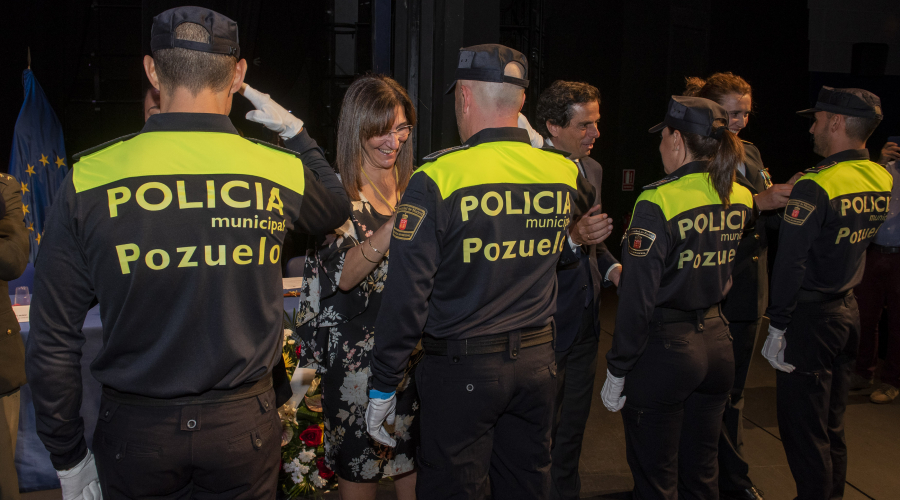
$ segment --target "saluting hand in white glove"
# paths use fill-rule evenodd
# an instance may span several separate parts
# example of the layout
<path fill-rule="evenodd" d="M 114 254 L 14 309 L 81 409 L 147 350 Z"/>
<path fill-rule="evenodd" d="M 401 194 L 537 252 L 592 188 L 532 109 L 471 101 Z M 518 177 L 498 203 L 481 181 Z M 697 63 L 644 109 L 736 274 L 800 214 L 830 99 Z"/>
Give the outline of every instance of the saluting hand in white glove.
<path fill-rule="evenodd" d="M 624 407 L 627 396 L 620 396 L 624 389 L 624 383 L 625 377 L 614 377 L 607 368 L 607 377 L 601 391 L 601 397 L 605 407 L 612 412 L 618 412 Z"/>
<path fill-rule="evenodd" d="M 57 472 L 60 482 L 63 500 L 102 500 L 102 496 L 96 464 L 93 455 L 89 449 L 86 455 L 82 461 L 74 467 L 70 469 Z"/>
<path fill-rule="evenodd" d="M 784 357 L 786 346 L 786 341 L 784 337 L 786 330 L 781 330 L 776 328 L 770 324 L 768 328 L 768 335 L 762 350 L 762 354 L 775 369 L 788 373 L 794 371 L 795 367 L 784 362 Z"/>
<path fill-rule="evenodd" d="M 260 124 L 277 133 L 284 139 L 289 139 L 295 136 L 302 130 L 304 122 L 290 113 L 283 107 L 270 98 L 268 94 L 261 93 L 243 82 L 240 92 L 245 97 L 253 104 L 256 110 L 246 113 L 246 119 Z"/>
<path fill-rule="evenodd" d="M 387 397 L 389 395 L 375 391 L 370 391 L 370 397 L 365 416 L 365 420 L 368 434 L 377 442 L 392 447 L 396 447 L 396 441 L 389 434 L 382 424 L 393 425 L 395 421 L 396 409 L 396 394 L 392 393 Z"/>

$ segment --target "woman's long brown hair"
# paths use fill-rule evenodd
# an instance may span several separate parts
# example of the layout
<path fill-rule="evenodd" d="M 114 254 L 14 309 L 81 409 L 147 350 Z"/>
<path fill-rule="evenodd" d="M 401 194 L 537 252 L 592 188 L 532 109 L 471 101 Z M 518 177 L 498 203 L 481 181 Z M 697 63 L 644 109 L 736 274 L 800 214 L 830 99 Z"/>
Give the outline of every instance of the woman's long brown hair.
<path fill-rule="evenodd" d="M 727 129 L 727 123 L 721 119 L 716 119 L 713 124 L 717 127 L 722 127 L 720 139 L 680 131 L 687 148 L 695 160 L 708 160 L 707 170 L 711 184 L 716 191 L 725 207 L 730 206 L 730 197 L 738 166 L 743 163 L 745 154 L 743 145 L 736 135 Z"/>
<path fill-rule="evenodd" d="M 404 110 L 408 125 L 416 125 L 415 109 L 406 91 L 399 83 L 387 76 L 376 74 L 367 74 L 356 79 L 347 90 L 343 100 L 338 123 L 336 166 L 345 189 L 350 199 L 356 201 L 360 199 L 359 192 L 362 187 L 362 170 L 364 159 L 364 149 L 368 139 L 389 133 L 395 119 L 395 109 L 399 106 Z M 404 191 L 414 170 L 414 152 L 411 144 L 401 143 L 395 166 L 398 176 L 397 195 Z"/>

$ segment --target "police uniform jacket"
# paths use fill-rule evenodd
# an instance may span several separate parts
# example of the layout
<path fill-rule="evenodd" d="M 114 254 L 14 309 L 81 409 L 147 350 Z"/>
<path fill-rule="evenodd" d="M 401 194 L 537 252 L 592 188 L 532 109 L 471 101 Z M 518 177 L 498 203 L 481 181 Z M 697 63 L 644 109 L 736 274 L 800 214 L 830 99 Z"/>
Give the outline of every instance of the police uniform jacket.
<path fill-rule="evenodd" d="M 576 338 L 582 320 L 584 307 L 593 308 L 595 320 L 599 314 L 600 294 L 603 286 L 610 286 L 605 276 L 610 267 L 619 262 L 602 242 L 596 245 L 580 246 L 572 256 L 567 253 L 562 254 L 558 267 L 558 288 L 557 311 L 554 317 L 557 329 L 555 347 L 558 352 L 568 349 Z M 583 176 L 594 189 L 596 194 L 591 206 L 601 204 L 602 166 L 590 157 L 584 157 L 575 164 L 582 170 Z M 599 323 L 595 321 L 593 328 L 594 334 L 599 334 Z"/>
<path fill-rule="evenodd" d="M 0 173 L 0 288 L 5 292 L 8 288 L 7 282 L 19 278 L 27 266 L 29 256 L 29 232 L 24 223 L 24 216 L 20 183 L 12 176 Z M 24 346 L 20 333 L 20 326 L 12 309 L 8 293 L 0 293 L 0 397 L 10 394 L 26 383 Z"/>
<path fill-rule="evenodd" d="M 767 255 L 769 231 L 777 231 L 780 219 L 776 210 L 758 212 L 749 220 L 737 250 L 733 274 L 733 285 L 722 305 L 724 314 L 729 321 L 755 321 L 762 316 L 768 304 L 768 274 Z M 761 159 L 758 149 L 751 142 L 743 141 L 745 153 L 745 165 L 746 175 L 736 171 L 736 181 L 750 191 L 752 195 L 756 195 L 772 186 L 771 178 Z"/>
<path fill-rule="evenodd" d="M 607 353 L 608 369 L 615 377 L 623 377 L 629 372 L 645 349 L 649 336 L 654 309 L 658 307 L 686 311 L 703 311 L 723 300 L 725 286 L 732 272 L 740 239 L 753 207 L 752 195 L 746 188 L 735 182 L 730 197 L 730 206 L 726 208 L 710 183 L 705 161 L 696 161 L 684 165 L 662 180 L 647 186 L 637 200 L 630 225 L 623 240 L 623 272 L 618 290 L 619 303 L 612 349 Z"/>
<path fill-rule="evenodd" d="M 434 160 L 415 171 L 404 194 L 392 233 L 390 270 L 376 326 L 372 385 L 381 392 L 393 392 L 401 380 L 410 354 L 424 332 L 436 339 L 459 340 L 549 325 L 556 308 L 556 265 L 561 252 L 569 251 L 566 230 L 573 214 L 585 213 L 595 196 L 588 184 L 578 176 L 575 164 L 560 154 L 532 148 L 526 131 L 516 128 L 483 129 L 459 147 L 432 155 L 425 160 Z"/>
<path fill-rule="evenodd" d="M 772 300 L 767 312 L 771 325 L 779 329 L 785 329 L 789 323 L 800 289 L 828 294 L 840 294 L 848 291 L 861 282 L 864 269 L 866 248 L 888 215 L 892 186 L 892 177 L 883 167 L 869 160 L 868 149 L 842 151 L 828 157 L 805 173 L 795 184 L 785 210 L 779 234 L 779 246 L 773 273 Z"/>
<path fill-rule="evenodd" d="M 85 339 L 80 330 L 91 302 L 97 297 L 103 328 L 103 344 L 90 370 L 109 398 L 137 404 L 172 404 L 230 400 L 262 393 L 271 387 L 270 373 L 279 356 L 283 339 L 280 254 L 285 232 L 294 229 L 314 234 L 340 227 L 351 213 L 347 198 L 328 191 L 316 178 L 335 175 L 329 167 L 313 172 L 291 152 L 241 138 L 226 115 L 166 112 L 151 117 L 140 133 L 78 156 L 52 207 L 43 237 L 36 275 L 26 367 L 34 396 L 38 431 L 57 469 L 69 468 L 84 456 L 83 422 L 79 414 L 81 399 L 80 347 Z"/>

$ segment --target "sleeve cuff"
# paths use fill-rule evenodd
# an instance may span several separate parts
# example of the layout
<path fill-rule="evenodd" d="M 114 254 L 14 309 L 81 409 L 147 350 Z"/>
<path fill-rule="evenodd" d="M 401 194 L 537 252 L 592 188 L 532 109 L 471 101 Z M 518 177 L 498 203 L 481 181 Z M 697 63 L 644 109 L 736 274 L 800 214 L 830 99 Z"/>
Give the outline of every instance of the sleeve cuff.
<path fill-rule="evenodd" d="M 622 265 L 619 263 L 615 263 L 609 267 L 604 275 L 604 280 L 609 281 L 609 276 L 612 271 L 617 268 L 622 268 Z"/>
<path fill-rule="evenodd" d="M 567 231 L 567 238 L 568 244 L 569 244 L 572 251 L 578 255 L 578 251 L 581 247 L 581 246 L 575 243 Z"/>
<path fill-rule="evenodd" d="M 384 392 L 374 389 L 369 389 L 369 399 L 381 399 L 385 400 L 389 399 L 394 396 L 396 391 L 388 392 Z"/>

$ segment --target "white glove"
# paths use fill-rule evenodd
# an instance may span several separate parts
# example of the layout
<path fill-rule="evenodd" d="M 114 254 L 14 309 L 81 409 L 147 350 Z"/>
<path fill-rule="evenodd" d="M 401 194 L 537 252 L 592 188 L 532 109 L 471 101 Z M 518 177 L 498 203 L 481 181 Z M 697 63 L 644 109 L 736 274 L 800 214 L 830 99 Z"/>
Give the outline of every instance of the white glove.
<path fill-rule="evenodd" d="M 625 377 L 614 377 L 607 368 L 607 377 L 601 391 L 601 397 L 604 404 L 607 409 L 612 412 L 617 412 L 624 407 L 626 400 L 626 396 L 621 396 L 624 386 Z"/>
<path fill-rule="evenodd" d="M 535 148 L 542 148 L 544 145 L 544 140 L 542 136 L 536 131 L 532 128 L 526 117 L 520 112 L 518 115 L 518 127 L 527 131 L 529 135 L 531 144 Z"/>
<path fill-rule="evenodd" d="M 259 123 L 271 130 L 278 133 L 283 139 L 289 139 L 295 136 L 302 130 L 304 122 L 290 113 L 283 107 L 271 99 L 269 95 L 260 92 L 247 85 L 245 82 L 242 87 L 242 93 L 257 109 L 249 112 L 245 115 L 247 120 Z"/>
<path fill-rule="evenodd" d="M 793 371 L 795 367 L 784 362 L 784 354 L 786 347 L 786 341 L 784 338 L 785 330 L 780 330 L 774 327 L 770 324 L 768 328 L 768 334 L 762 350 L 762 355 L 768 360 L 772 367 L 778 370 L 789 373 Z"/>
<path fill-rule="evenodd" d="M 370 397 L 365 417 L 368 434 L 377 442 L 392 447 L 396 447 L 396 441 L 388 433 L 383 424 L 393 425 L 395 421 L 396 411 L 396 394 L 392 392 L 389 398 L 372 397 L 374 393 L 370 392 Z"/>
<path fill-rule="evenodd" d="M 87 454 L 81 462 L 71 469 L 56 472 L 60 481 L 63 500 L 101 500 L 102 498 L 96 464 L 93 456 L 90 450 L 87 450 Z"/>

